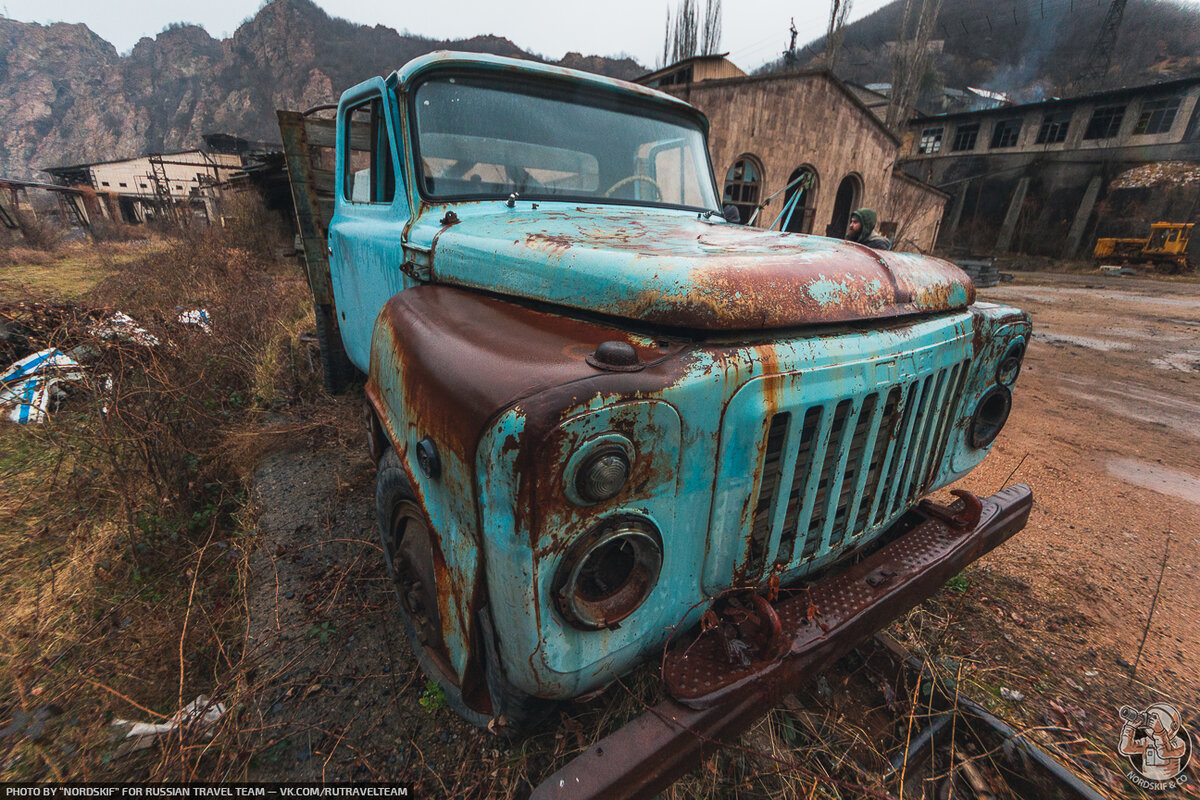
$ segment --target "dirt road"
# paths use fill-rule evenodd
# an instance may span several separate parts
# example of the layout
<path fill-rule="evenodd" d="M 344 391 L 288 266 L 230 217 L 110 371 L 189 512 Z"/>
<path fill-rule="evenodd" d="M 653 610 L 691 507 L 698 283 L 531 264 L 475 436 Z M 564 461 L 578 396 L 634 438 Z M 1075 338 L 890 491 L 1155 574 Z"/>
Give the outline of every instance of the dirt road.
<path fill-rule="evenodd" d="M 985 464 L 965 479 L 963 485 L 980 493 L 993 491 L 1016 469 L 1015 479 L 1034 486 L 1036 506 L 1026 531 L 981 563 L 997 573 L 1029 585 L 1029 605 L 1074 607 L 1085 619 L 1085 647 L 1107 651 L 1116 659 L 1134 663 L 1161 571 L 1159 597 L 1142 656 L 1141 678 L 1168 696 L 1194 705 L 1200 693 L 1200 511 L 1200 284 L 1122 278 L 1019 274 L 1019 283 L 980 291 L 980 298 L 1024 307 L 1033 317 L 1034 338 L 1018 383 L 1011 420 Z M 1081 648 L 1045 629 L 1025 638 L 1068 660 Z M 1168 537 L 1171 551 L 1162 568 Z"/>
<path fill-rule="evenodd" d="M 1036 331 L 1017 388 L 1013 416 L 990 457 L 962 485 L 988 495 L 1011 479 L 1033 485 L 1037 504 L 1027 530 L 971 570 L 975 588 L 959 626 L 979 659 L 1025 664 L 1029 682 L 1056 691 L 1064 679 L 1082 686 L 1128 681 L 1158 582 L 1168 537 L 1170 546 L 1138 675 L 1148 691 L 1194 707 L 1200 694 L 1200 580 L 1200 284 L 1117 278 L 1021 275 L 1017 283 L 980 292 L 981 299 L 1018 305 L 1032 314 Z M 252 778 L 399 779 L 416 781 L 424 796 L 522 796 L 564 752 L 563 737 L 587 739 L 576 709 L 532 743 L 512 749 L 462 723 L 440 704 L 415 668 L 383 574 L 373 520 L 373 470 L 361 452 L 335 449 L 273 456 L 261 467 L 258 488 L 263 511 L 251 602 L 253 651 L 258 659 L 253 713 L 259 725 Z M 611 691 L 590 706 L 616 703 Z"/>

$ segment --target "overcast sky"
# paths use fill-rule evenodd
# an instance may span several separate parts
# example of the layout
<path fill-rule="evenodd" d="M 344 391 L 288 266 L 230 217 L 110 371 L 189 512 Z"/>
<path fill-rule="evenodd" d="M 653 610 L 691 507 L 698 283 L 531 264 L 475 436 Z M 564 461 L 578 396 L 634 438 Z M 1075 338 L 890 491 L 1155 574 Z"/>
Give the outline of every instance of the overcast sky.
<path fill-rule="evenodd" d="M 463 39 L 478 34 L 494 34 L 508 38 L 521 47 L 555 60 L 570 51 L 601 55 L 628 54 L 652 68 L 662 49 L 667 0 L 607 0 L 583 3 L 576 0 L 376 0 L 316 0 L 327 13 L 363 24 L 378 24 L 435 38 Z M 154 36 L 172 21 L 200 24 L 215 38 L 227 37 L 262 5 L 254 0 L 208 0 L 191 3 L 175 3 L 159 0 L 0 0 L 2 15 L 25 22 L 82 22 L 125 54 L 143 36 Z M 789 21 L 794 16 L 800 45 L 822 35 L 827 27 L 829 0 L 729 0 L 724 3 L 722 49 L 730 51 L 732 61 L 748 70 L 776 57 L 787 46 Z M 887 4 L 888 0 L 853 0 L 851 19 L 858 19 Z"/>

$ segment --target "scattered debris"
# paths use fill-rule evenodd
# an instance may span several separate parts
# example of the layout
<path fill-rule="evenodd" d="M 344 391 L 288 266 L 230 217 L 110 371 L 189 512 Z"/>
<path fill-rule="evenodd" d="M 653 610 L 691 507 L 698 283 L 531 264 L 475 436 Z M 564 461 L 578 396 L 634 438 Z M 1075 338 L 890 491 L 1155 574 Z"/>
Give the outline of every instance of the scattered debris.
<path fill-rule="evenodd" d="M 83 380 L 84 374 L 79 363 L 55 348 L 47 348 L 17 361 L 8 367 L 0 376 L 0 411 L 6 411 L 9 419 L 20 424 L 44 422 L 53 402 L 60 400 L 63 393 L 59 383 Z"/>
<path fill-rule="evenodd" d="M 986 288 L 998 285 L 1001 281 L 1001 274 L 996 266 L 993 259 L 963 259 L 956 262 L 959 267 L 971 278 L 977 288 Z"/>
<path fill-rule="evenodd" d="M 1193 163 L 1178 161 L 1162 161 L 1142 165 L 1124 172 L 1111 182 L 1109 189 L 1129 189 L 1159 186 L 1183 186 L 1200 183 L 1200 166 Z"/>
<path fill-rule="evenodd" d="M 125 740 L 118 749 L 117 755 L 123 755 L 151 747 L 159 737 L 181 728 L 207 728 L 219 721 L 226 711 L 224 703 L 211 701 L 207 695 L 200 695 L 195 700 L 173 715 L 165 723 L 146 723 L 114 718 L 112 725 L 116 727 L 130 726 L 123 736 Z"/>
<path fill-rule="evenodd" d="M 136 324 L 134 320 L 125 313 L 118 311 L 101 322 L 92 325 L 89 329 L 89 333 L 99 338 L 108 340 L 115 339 L 132 342 L 136 344 L 152 347 L 159 345 L 158 338 Z"/>
<path fill-rule="evenodd" d="M 1025 700 L 1025 695 L 1019 691 L 1010 689 L 1006 687 L 1000 687 L 1000 694 L 1003 699 L 1014 702 L 1021 702 Z"/>
<path fill-rule="evenodd" d="M 206 333 L 212 333 L 211 318 L 207 309 L 203 308 L 198 309 L 184 310 L 177 316 L 177 321 L 183 324 L 189 324 L 197 326 Z"/>

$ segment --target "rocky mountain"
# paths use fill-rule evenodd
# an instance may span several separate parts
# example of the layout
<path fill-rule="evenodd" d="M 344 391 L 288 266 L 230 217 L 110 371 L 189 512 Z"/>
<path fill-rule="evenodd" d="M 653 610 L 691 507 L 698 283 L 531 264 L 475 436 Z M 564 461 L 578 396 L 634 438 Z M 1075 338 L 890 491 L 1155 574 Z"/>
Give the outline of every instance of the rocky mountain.
<path fill-rule="evenodd" d="M 1111 0 L 957 0 L 943 3 L 931 39 L 932 56 L 922 84 L 926 88 L 971 86 L 1007 93 L 1024 102 L 1094 90 L 1083 78 Z M 1200 73 L 1200 15 L 1195 6 L 1167 0 L 1146 0 L 1126 5 L 1104 87 L 1155 82 Z M 893 43 L 898 39 L 905 0 L 896 0 L 846 27 L 836 66 L 838 76 L 861 84 L 891 81 Z M 824 49 L 824 36 L 820 36 L 800 51 L 801 64 L 820 65 Z M 783 70 L 782 60 L 767 65 L 763 71 Z"/>
<path fill-rule="evenodd" d="M 501 37 L 487 36 L 449 42 L 423 38 L 381 26 L 362 26 L 329 16 L 309 0 L 273 0 L 226 39 L 214 39 L 202 27 L 173 25 L 152 39 L 143 37 L 126 56 L 82 24 L 55 23 L 47 26 L 0 18 L 0 177 L 44 180 L 43 167 L 186 149 L 200 144 L 203 133 L 223 133 L 276 142 L 275 108 L 302 108 L 335 100 L 342 90 L 372 75 L 386 74 L 415 56 L 438 49 L 458 49 L 546 61 Z M 567 54 L 558 64 L 621 78 L 633 78 L 646 70 L 632 59 Z"/>

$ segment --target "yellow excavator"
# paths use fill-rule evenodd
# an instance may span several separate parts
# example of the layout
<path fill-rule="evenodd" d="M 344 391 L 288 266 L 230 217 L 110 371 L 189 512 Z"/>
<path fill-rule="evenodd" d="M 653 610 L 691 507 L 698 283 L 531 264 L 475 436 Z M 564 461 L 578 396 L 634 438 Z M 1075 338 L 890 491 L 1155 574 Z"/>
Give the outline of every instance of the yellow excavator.
<path fill-rule="evenodd" d="M 1121 264 L 1130 265 L 1149 262 L 1163 272 L 1176 273 L 1188 271 L 1191 267 L 1186 252 L 1194 223 L 1179 223 L 1157 222 L 1151 225 L 1151 232 L 1149 238 L 1101 238 L 1097 240 L 1093 254 L 1098 261 L 1105 264 Z"/>

